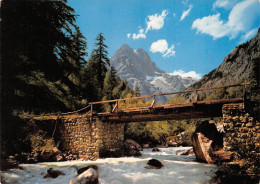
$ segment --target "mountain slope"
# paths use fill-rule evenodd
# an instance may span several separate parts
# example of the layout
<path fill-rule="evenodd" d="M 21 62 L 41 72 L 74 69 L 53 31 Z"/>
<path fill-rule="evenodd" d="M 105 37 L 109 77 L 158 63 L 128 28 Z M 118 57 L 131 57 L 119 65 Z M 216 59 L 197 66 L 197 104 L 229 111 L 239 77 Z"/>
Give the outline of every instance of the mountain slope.
<path fill-rule="evenodd" d="M 154 62 L 152 62 L 150 56 L 142 49 L 133 50 L 132 48 L 125 44 L 116 51 L 114 55 L 111 59 L 111 65 L 115 68 L 117 72 L 123 80 L 127 80 L 131 88 L 136 88 L 134 87 L 139 86 L 143 95 L 148 95 L 158 93 L 163 93 L 182 90 L 198 80 L 188 77 L 189 78 L 184 78 L 180 76 L 176 75 L 172 75 L 158 68 Z"/>
<path fill-rule="evenodd" d="M 209 87 L 214 86 L 226 84 L 231 84 L 238 83 L 247 82 L 252 80 L 252 74 L 257 71 L 253 71 L 255 64 L 260 61 L 260 30 L 259 28 L 257 35 L 248 42 L 242 44 L 238 46 L 229 54 L 225 58 L 218 68 L 216 68 L 206 75 L 200 80 L 189 87 L 190 89 L 195 88 Z"/>

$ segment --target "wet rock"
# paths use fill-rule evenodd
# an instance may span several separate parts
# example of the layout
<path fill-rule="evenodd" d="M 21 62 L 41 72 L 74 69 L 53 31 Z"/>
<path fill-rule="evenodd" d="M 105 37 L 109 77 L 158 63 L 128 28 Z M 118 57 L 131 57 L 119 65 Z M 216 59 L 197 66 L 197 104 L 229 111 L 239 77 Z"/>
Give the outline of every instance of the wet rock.
<path fill-rule="evenodd" d="M 178 146 L 178 143 L 177 143 L 179 140 L 177 136 L 170 136 L 166 138 L 166 142 L 169 147 L 173 146 L 174 147 Z"/>
<path fill-rule="evenodd" d="M 51 156 L 52 158 L 53 154 L 52 152 L 43 150 L 40 155 L 39 157 L 39 161 L 41 161 L 46 162 L 51 161 Z"/>
<path fill-rule="evenodd" d="M 99 182 L 99 174 L 98 170 L 95 169 L 91 167 L 89 168 L 80 174 L 76 176 L 71 180 L 69 184 L 98 184 Z"/>
<path fill-rule="evenodd" d="M 149 144 L 145 144 L 144 143 L 143 148 L 150 148 L 150 145 Z"/>
<path fill-rule="evenodd" d="M 48 151 L 44 150 L 40 153 L 38 157 L 39 159 L 39 161 L 44 162 L 53 162 L 64 161 L 66 160 L 65 156 L 62 153 L 57 147 L 53 147 L 51 151 Z"/>
<path fill-rule="evenodd" d="M 148 161 L 147 164 L 149 166 L 144 167 L 147 169 L 160 169 L 165 166 L 158 160 L 156 159 L 152 159 Z"/>
<path fill-rule="evenodd" d="M 176 155 L 193 155 L 194 153 L 193 148 L 190 149 L 185 151 L 178 151 L 177 150 Z"/>
<path fill-rule="evenodd" d="M 105 150 L 100 150 L 100 158 L 116 158 L 126 156 L 141 156 L 142 147 L 136 142 L 130 139 L 128 139 L 124 142 L 123 146 L 119 149 L 111 151 L 112 150 L 103 149 Z"/>
<path fill-rule="evenodd" d="M 98 170 L 98 166 L 94 165 L 89 165 L 89 166 L 78 169 L 77 174 L 79 175 L 84 172 L 90 168 L 95 169 L 97 172 Z"/>
<path fill-rule="evenodd" d="M 8 157 L 10 160 L 14 160 L 15 158 L 15 157 L 11 155 Z"/>
<path fill-rule="evenodd" d="M 0 169 L 1 171 L 5 171 L 9 169 L 17 168 L 22 170 L 23 168 L 19 166 L 17 162 L 10 162 L 9 159 L 6 159 L 0 158 Z"/>
<path fill-rule="evenodd" d="M 53 170 L 53 168 L 51 168 L 47 170 L 47 174 L 43 177 L 46 178 L 56 178 L 61 175 L 66 175 L 64 173 L 58 170 Z"/>
<path fill-rule="evenodd" d="M 192 135 L 190 133 L 182 132 L 181 133 L 177 135 L 178 139 L 178 143 L 177 141 L 178 146 L 191 146 L 192 144 L 191 137 Z"/>
<path fill-rule="evenodd" d="M 57 154 L 59 155 L 55 155 L 52 157 L 52 161 L 56 162 L 63 161 L 65 160 L 64 156 L 61 154 Z"/>
<path fill-rule="evenodd" d="M 132 140 L 128 139 L 124 142 L 124 155 L 127 156 L 141 156 L 142 147 L 136 142 Z"/>
<path fill-rule="evenodd" d="M 152 152 L 160 152 L 160 149 L 158 148 L 154 148 L 153 147 Z"/>
<path fill-rule="evenodd" d="M 15 159 L 16 159 L 18 163 L 27 163 L 27 155 L 23 155 L 15 154 Z"/>
<path fill-rule="evenodd" d="M 39 161 L 34 157 L 28 157 L 27 160 L 28 165 L 29 164 L 33 164 Z"/>

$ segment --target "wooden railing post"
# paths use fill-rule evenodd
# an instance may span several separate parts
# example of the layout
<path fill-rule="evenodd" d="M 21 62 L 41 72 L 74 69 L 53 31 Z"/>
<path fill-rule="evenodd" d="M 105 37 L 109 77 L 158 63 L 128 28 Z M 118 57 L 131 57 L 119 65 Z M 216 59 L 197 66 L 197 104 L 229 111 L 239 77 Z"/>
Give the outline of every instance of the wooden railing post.
<path fill-rule="evenodd" d="M 151 105 L 150 108 L 154 108 L 152 107 L 154 106 L 156 102 L 155 99 L 156 97 L 157 96 L 153 95 L 153 100 Z"/>
<path fill-rule="evenodd" d="M 93 119 L 93 104 L 91 104 L 91 122 Z"/>
<path fill-rule="evenodd" d="M 193 103 L 197 103 L 198 96 L 198 92 L 199 91 L 195 90 L 195 95 L 193 101 Z"/>
<path fill-rule="evenodd" d="M 246 84 L 244 84 L 243 87 L 243 101 L 245 105 L 246 97 Z"/>
<path fill-rule="evenodd" d="M 118 113 L 119 104 L 117 99 L 116 103 L 116 108 L 117 106 L 116 111 Z"/>

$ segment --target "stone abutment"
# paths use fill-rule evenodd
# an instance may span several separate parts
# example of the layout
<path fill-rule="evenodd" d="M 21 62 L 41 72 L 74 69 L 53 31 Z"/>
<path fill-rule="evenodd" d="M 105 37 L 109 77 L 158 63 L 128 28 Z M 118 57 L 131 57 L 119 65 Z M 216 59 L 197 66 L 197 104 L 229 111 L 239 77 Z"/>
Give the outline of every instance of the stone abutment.
<path fill-rule="evenodd" d="M 108 151 L 115 151 L 119 150 L 122 146 L 124 139 L 124 123 L 102 122 L 98 119 L 93 119 L 93 122 L 89 119 L 85 118 L 74 118 L 72 119 L 65 119 L 60 121 L 58 128 L 59 137 L 60 143 L 63 149 L 70 151 L 79 155 L 79 158 L 94 160 L 100 157 L 100 153 L 105 150 Z"/>
<path fill-rule="evenodd" d="M 225 132 L 224 143 L 224 150 L 227 151 L 233 151 L 237 152 L 243 150 L 251 151 L 260 153 L 259 152 L 260 144 L 260 122 L 258 121 L 248 113 L 247 113 L 245 107 L 244 109 L 244 104 L 225 104 L 222 109 L 223 115 L 223 119 Z"/>

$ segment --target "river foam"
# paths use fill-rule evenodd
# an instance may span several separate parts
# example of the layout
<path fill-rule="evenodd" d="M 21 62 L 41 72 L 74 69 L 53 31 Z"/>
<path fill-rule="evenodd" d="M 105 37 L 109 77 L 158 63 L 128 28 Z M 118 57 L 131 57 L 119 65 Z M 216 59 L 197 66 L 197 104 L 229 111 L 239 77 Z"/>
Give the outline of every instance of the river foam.
<path fill-rule="evenodd" d="M 178 148 L 160 148 L 161 152 L 152 152 L 152 149 L 146 149 L 142 152 L 142 156 L 137 158 L 133 157 L 109 158 L 103 159 L 99 159 L 95 161 L 77 161 L 55 162 L 50 162 L 34 164 L 20 164 L 23 170 L 17 169 L 11 169 L 5 172 L 2 172 L 1 175 L 4 179 L 6 183 L 11 184 L 63 184 L 68 183 L 75 176 L 77 171 L 75 166 L 79 168 L 94 164 L 98 166 L 100 175 L 100 183 L 103 184 L 187 184 L 185 183 L 194 184 L 202 184 L 207 182 L 214 174 L 217 168 L 215 165 L 197 163 L 194 155 L 190 156 L 177 156 L 175 152 L 189 149 L 189 147 L 180 147 Z M 147 161 L 153 158 L 160 160 L 165 166 L 161 169 L 154 169 L 150 170 L 145 168 Z M 43 178 L 49 168 L 62 171 L 65 175 L 60 176 L 56 179 L 48 178 Z"/>

